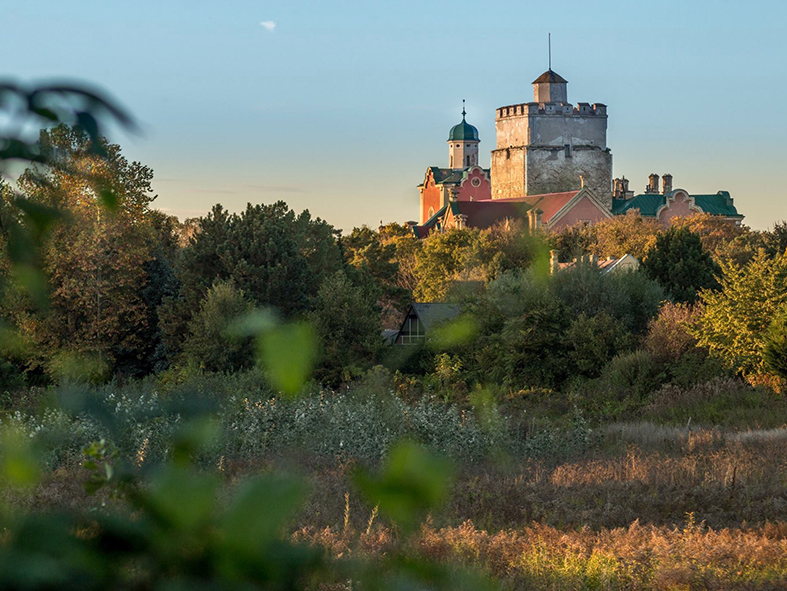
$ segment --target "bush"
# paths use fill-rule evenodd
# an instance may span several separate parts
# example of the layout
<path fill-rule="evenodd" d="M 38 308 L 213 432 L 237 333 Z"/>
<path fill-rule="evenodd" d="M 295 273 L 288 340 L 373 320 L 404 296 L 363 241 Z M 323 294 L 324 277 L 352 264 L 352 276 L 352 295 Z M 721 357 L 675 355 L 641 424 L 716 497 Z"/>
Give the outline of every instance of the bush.
<path fill-rule="evenodd" d="M 601 377 L 580 390 L 584 398 L 584 403 L 595 413 L 599 414 L 604 418 L 620 419 L 624 417 L 630 417 L 629 413 L 638 411 L 647 401 L 648 395 L 663 383 L 665 376 L 661 366 L 648 351 L 638 350 L 634 352 L 620 355 L 613 359 L 605 369 Z"/>
<path fill-rule="evenodd" d="M 694 323 L 701 313 L 699 308 L 684 304 L 677 304 L 666 302 L 660 310 L 658 317 L 651 320 L 648 325 L 648 330 L 642 347 L 661 363 L 674 363 L 678 361 L 685 355 L 697 347 L 697 340 L 689 331 L 690 326 Z"/>
<path fill-rule="evenodd" d="M 715 378 L 706 382 L 688 387 L 682 387 L 675 385 L 665 385 L 653 394 L 650 402 L 643 410 L 643 417 L 653 421 L 684 425 L 690 420 L 695 424 L 726 426 L 742 429 L 747 427 L 766 429 L 784 426 L 787 413 L 787 400 L 767 389 L 752 387 L 741 379 L 725 378 Z"/>
<path fill-rule="evenodd" d="M 565 343 L 568 349 L 568 357 L 574 367 L 582 376 L 591 377 L 599 377 L 608 362 L 618 354 L 632 347 L 633 343 L 632 335 L 626 331 L 621 322 L 603 312 L 595 316 L 589 317 L 583 314 L 573 320 L 565 335 Z"/>

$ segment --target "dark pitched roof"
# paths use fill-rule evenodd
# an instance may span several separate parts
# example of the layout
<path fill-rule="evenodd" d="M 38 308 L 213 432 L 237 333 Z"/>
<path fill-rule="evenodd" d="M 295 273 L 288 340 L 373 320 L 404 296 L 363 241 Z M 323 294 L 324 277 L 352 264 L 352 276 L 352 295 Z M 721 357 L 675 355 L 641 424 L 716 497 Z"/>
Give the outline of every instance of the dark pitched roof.
<path fill-rule="evenodd" d="M 661 194 L 641 194 L 629 199 L 613 199 L 612 213 L 618 215 L 625 214 L 628 210 L 638 209 L 641 215 L 647 217 L 655 217 L 659 208 L 666 204 L 666 196 Z M 689 195 L 694 199 L 695 205 L 705 213 L 729 217 L 743 217 L 734 206 L 729 192 L 720 190 L 717 194 L 701 195 Z"/>
<path fill-rule="evenodd" d="M 532 84 L 551 83 L 567 83 L 567 81 L 558 74 L 550 69 L 549 69 L 537 78 Z"/>
<path fill-rule="evenodd" d="M 460 305 L 445 303 L 412 303 L 411 306 L 421 322 L 426 332 L 436 324 L 442 322 L 455 318 L 461 311 Z"/>
<path fill-rule="evenodd" d="M 427 168 L 432 172 L 435 184 L 460 184 L 465 175 L 465 169 L 454 169 L 431 166 Z M 490 172 L 490 169 L 483 169 L 487 176 Z M 423 186 L 423 182 L 421 184 L 417 186 Z"/>

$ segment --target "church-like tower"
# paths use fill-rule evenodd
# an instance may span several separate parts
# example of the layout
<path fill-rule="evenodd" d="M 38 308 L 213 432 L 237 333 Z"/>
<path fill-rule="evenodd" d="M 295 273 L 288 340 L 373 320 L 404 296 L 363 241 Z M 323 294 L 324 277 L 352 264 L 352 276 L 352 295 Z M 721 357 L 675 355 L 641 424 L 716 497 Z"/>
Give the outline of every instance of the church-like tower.
<path fill-rule="evenodd" d="M 607 117 L 606 104 L 579 103 L 575 106 L 567 101 L 567 81 L 550 69 L 533 81 L 534 101 L 496 109 L 496 127 L 497 145 L 492 154 L 491 174 L 493 199 L 519 197 L 577 190 L 584 186 L 588 187 L 599 200 L 612 210 L 612 155 L 606 144 Z"/>
<path fill-rule="evenodd" d="M 480 140 L 477 128 L 466 122 L 466 111 L 463 105 L 462 117 L 462 121 L 458 124 L 451 128 L 447 142 L 449 146 L 449 167 L 454 170 L 461 170 L 473 166 L 478 166 L 478 152 Z"/>

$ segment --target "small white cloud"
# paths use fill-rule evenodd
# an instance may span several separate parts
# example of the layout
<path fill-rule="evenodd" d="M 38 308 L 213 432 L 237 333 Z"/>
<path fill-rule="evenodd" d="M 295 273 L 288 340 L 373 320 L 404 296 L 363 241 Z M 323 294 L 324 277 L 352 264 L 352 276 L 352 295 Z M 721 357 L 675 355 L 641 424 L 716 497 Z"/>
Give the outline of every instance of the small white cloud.
<path fill-rule="evenodd" d="M 261 22 L 260 23 L 260 27 L 261 26 L 270 32 L 273 32 L 276 26 L 276 22 L 272 21 L 263 21 Z"/>

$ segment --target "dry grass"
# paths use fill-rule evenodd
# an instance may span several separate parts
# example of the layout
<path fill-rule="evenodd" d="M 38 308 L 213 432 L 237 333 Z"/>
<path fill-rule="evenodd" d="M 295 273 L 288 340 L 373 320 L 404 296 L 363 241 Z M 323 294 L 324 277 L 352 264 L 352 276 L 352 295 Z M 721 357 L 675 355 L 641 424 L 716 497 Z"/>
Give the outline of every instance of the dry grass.
<path fill-rule="evenodd" d="M 737 529 L 712 530 L 692 523 L 683 528 L 643 526 L 636 521 L 626 528 L 604 529 L 597 532 L 586 529 L 568 531 L 541 525 L 491 533 L 478 529 L 468 520 L 457 527 L 441 528 L 423 527 L 418 536 L 405 544 L 404 551 L 430 560 L 481 569 L 503 584 L 505 589 L 747 589 L 751 590 L 784 589 L 787 585 L 787 524 L 769 525 L 757 530 Z M 397 548 L 396 536 L 387 528 L 377 528 L 373 533 L 356 535 L 327 528 L 319 530 L 304 528 L 295 533 L 294 538 L 322 546 L 339 558 L 358 553 L 367 556 L 379 556 Z"/>
<path fill-rule="evenodd" d="M 434 513 L 415 541 L 402 545 L 388 522 L 358 496 L 351 481 L 353 461 L 333 461 L 295 454 L 280 459 L 262 458 L 256 463 L 228 464 L 222 468 L 229 489 L 249 473 L 296 464 L 311 482 L 311 495 L 292 525 L 296 538 L 327 547 L 334 555 L 344 557 L 357 552 L 373 556 L 399 549 L 431 559 L 483 568 L 512 589 L 787 589 L 787 429 L 735 432 L 637 423 L 611 426 L 597 433 L 597 445 L 587 454 L 559 459 L 519 461 L 509 457 L 497 464 L 463 466 L 446 507 Z M 14 500 L 29 509 L 94 506 L 101 500 L 84 496 L 78 468 L 51 473 L 36 490 Z"/>

